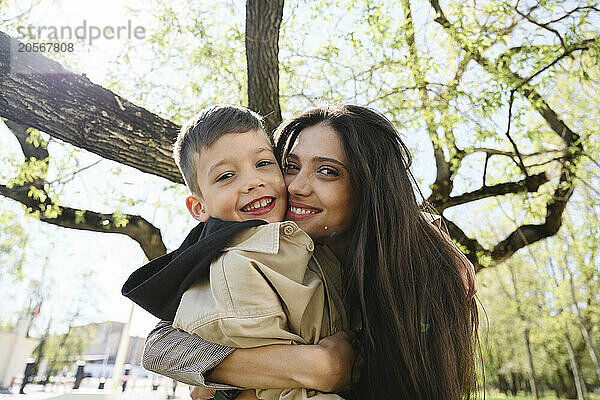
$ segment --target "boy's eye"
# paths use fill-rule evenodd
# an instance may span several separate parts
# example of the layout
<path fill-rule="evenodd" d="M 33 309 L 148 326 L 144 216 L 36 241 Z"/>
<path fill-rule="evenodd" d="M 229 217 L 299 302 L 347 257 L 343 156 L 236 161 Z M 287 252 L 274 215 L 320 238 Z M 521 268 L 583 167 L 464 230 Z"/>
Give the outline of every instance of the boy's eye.
<path fill-rule="evenodd" d="M 256 167 L 261 167 L 265 166 L 272 165 L 275 163 L 269 160 L 264 160 L 257 163 Z"/>
<path fill-rule="evenodd" d="M 219 182 L 230 178 L 233 177 L 234 174 L 232 173 L 224 173 L 224 174 L 218 177 L 216 181 Z"/>
<path fill-rule="evenodd" d="M 318 171 L 320 174 L 328 176 L 338 176 L 339 174 L 334 168 L 328 167 L 323 167 L 318 170 Z"/>

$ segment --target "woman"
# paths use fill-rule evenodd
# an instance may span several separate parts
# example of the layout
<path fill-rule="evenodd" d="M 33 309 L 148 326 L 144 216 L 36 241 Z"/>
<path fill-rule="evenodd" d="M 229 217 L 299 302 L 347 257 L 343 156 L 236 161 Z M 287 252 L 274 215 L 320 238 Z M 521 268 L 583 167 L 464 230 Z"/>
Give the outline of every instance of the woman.
<path fill-rule="evenodd" d="M 357 106 L 320 107 L 305 112 L 280 125 L 275 135 L 277 156 L 283 167 L 289 195 L 288 219 L 293 220 L 318 243 L 327 245 L 343 264 L 342 285 L 345 289 L 343 300 L 353 328 L 359 329 L 362 363 L 360 378 L 351 387 L 357 398 L 455 399 L 468 398 L 475 388 L 474 346 L 477 332 L 477 308 L 470 292 L 466 297 L 464 286 L 466 280 L 471 293 L 475 287 L 472 275 L 466 273 L 464 259 L 436 227 L 423 217 L 412 188 L 416 183 L 409 170 L 410 156 L 393 125 L 383 116 L 366 108 Z M 343 335 L 335 335 L 322 341 L 320 350 L 309 346 L 270 346 L 252 349 L 236 349 L 212 371 L 211 379 L 247 387 L 294 387 L 300 385 L 327 391 L 341 390 L 348 384 L 352 354 Z M 305 369 L 318 372 L 318 365 L 333 372 L 320 380 Z M 156 338 L 149 337 L 149 343 L 157 343 Z M 169 371 L 154 369 L 169 376 Z"/>

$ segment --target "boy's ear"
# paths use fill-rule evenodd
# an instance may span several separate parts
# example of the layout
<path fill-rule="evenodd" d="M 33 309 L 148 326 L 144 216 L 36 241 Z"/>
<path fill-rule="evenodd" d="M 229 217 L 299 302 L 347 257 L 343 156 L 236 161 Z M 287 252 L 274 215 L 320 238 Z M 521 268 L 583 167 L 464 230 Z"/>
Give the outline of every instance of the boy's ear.
<path fill-rule="evenodd" d="M 196 196 L 191 195 L 186 198 L 186 205 L 190 214 L 191 214 L 193 218 L 201 222 L 205 222 L 211 217 L 205 210 L 204 206 Z"/>

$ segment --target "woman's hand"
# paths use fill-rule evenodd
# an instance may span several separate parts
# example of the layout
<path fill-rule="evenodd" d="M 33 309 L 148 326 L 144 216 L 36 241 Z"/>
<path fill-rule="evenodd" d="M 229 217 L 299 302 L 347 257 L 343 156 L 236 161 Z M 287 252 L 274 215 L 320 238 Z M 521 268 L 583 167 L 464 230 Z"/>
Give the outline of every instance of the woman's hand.
<path fill-rule="evenodd" d="M 204 400 L 213 399 L 216 391 L 215 389 L 210 389 L 203 387 L 193 386 L 189 386 L 191 400 Z"/>
<path fill-rule="evenodd" d="M 259 400 L 255 393 L 255 390 L 251 389 L 247 389 L 249 390 L 244 390 L 237 398 L 237 400 Z"/>
<path fill-rule="evenodd" d="M 315 382 L 315 384 L 312 388 L 325 392 L 339 392 L 348 391 L 352 385 L 351 374 L 353 364 L 357 355 L 352 343 L 356 340 L 354 332 L 338 332 L 319 341 L 318 345 L 323 351 L 323 361 L 321 371 L 319 371 L 320 381 Z M 360 366 L 360 356 L 354 368 L 354 381 L 358 381 Z"/>
<path fill-rule="evenodd" d="M 191 400 L 206 400 L 213 399 L 216 391 L 215 389 L 210 389 L 202 387 L 193 386 L 189 386 Z M 257 400 L 255 392 L 252 388 L 244 391 L 237 397 L 237 400 Z"/>

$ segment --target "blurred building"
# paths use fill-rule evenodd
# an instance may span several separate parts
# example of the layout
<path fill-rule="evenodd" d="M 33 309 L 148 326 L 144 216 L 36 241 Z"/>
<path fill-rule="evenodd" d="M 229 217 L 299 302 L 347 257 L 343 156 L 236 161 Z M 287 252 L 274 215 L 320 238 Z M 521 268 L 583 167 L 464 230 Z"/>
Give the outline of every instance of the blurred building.
<path fill-rule="evenodd" d="M 94 377 L 111 377 L 113 370 L 120 340 L 125 324 L 120 322 L 108 321 L 106 322 L 96 323 L 80 326 L 72 327 L 70 333 L 88 337 L 87 343 L 83 352 L 83 358 L 86 363 L 85 369 L 86 373 L 90 373 Z M 140 377 L 149 375 L 141 366 L 141 361 L 145 338 L 139 337 L 131 336 L 129 342 L 125 363 L 131 365 L 130 374 Z"/>
<path fill-rule="evenodd" d="M 5 389 L 11 384 L 14 378 L 22 374 L 25 368 L 26 361 L 31 355 L 33 350 L 40 341 L 37 339 L 25 337 L 31 321 L 27 318 L 19 318 L 14 329 L 9 332 L 0 331 L 0 389 Z"/>

